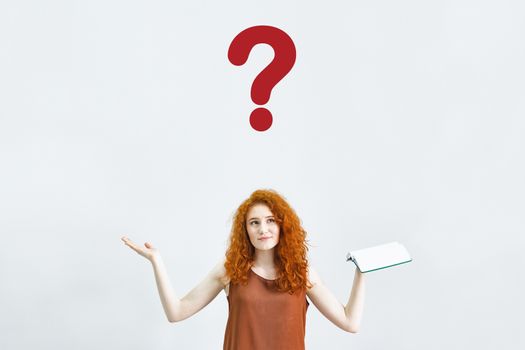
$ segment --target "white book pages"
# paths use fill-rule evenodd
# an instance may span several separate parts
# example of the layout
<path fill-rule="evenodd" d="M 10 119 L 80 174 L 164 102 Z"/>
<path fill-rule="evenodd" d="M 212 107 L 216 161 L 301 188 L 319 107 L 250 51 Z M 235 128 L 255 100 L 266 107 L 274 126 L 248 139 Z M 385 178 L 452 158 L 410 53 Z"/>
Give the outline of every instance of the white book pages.
<path fill-rule="evenodd" d="M 390 267 L 409 262 L 412 260 L 408 252 L 404 246 L 397 242 L 390 243 L 363 249 L 350 252 L 347 256 L 347 260 L 352 260 L 359 269 L 363 273 L 385 268 Z"/>

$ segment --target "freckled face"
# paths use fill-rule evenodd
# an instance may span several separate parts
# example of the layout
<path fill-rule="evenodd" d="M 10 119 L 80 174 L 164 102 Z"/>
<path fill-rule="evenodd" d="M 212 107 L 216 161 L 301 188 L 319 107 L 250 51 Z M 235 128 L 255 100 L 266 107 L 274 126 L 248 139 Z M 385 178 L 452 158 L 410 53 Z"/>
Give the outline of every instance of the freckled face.
<path fill-rule="evenodd" d="M 254 204 L 249 210 L 246 217 L 246 226 L 249 238 L 255 249 L 262 250 L 271 250 L 278 244 L 279 238 L 280 228 L 268 206 L 264 204 Z"/>

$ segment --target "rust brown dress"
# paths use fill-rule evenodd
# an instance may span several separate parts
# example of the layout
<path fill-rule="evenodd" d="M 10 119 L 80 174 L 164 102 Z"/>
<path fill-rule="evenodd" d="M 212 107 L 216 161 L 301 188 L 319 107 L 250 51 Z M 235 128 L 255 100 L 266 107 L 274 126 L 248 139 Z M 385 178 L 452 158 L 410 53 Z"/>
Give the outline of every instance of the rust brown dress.
<path fill-rule="evenodd" d="M 306 291 L 297 291 L 293 294 L 274 290 L 274 281 L 263 278 L 250 269 L 247 285 L 230 283 L 228 298 L 229 313 L 224 340 L 223 350 L 305 350 L 304 344 L 306 313 L 309 304 L 306 299 Z"/>

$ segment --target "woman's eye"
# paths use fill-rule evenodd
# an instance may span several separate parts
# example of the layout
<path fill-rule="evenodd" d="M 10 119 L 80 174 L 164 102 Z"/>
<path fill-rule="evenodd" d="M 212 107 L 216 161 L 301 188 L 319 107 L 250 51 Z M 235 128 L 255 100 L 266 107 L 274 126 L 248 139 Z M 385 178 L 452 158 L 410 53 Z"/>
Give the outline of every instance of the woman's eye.
<path fill-rule="evenodd" d="M 272 223 L 275 222 L 275 219 L 271 218 L 273 219 L 268 219 L 268 222 Z"/>
<path fill-rule="evenodd" d="M 254 226 L 252 225 L 259 223 L 257 221 L 254 221 L 250 222 L 250 226 L 251 225 Z"/>

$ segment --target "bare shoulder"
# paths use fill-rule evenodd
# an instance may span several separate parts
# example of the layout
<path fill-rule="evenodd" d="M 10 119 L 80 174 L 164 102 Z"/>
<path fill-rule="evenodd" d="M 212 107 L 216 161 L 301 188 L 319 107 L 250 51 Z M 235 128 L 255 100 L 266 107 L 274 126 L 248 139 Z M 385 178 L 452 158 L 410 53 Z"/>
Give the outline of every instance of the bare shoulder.
<path fill-rule="evenodd" d="M 322 282 L 319 275 L 315 269 L 313 267 L 309 266 L 308 269 L 308 279 L 310 283 L 312 286 L 310 289 L 314 288 L 317 285 L 322 284 Z"/>
<path fill-rule="evenodd" d="M 219 281 L 220 281 L 223 286 L 229 284 L 229 278 L 228 278 L 224 264 L 225 260 L 223 259 L 217 263 L 210 272 L 211 276 Z"/>

